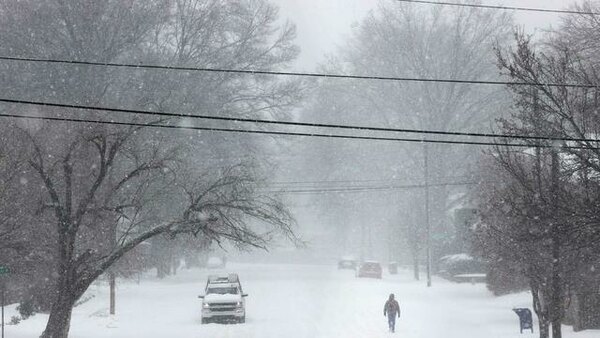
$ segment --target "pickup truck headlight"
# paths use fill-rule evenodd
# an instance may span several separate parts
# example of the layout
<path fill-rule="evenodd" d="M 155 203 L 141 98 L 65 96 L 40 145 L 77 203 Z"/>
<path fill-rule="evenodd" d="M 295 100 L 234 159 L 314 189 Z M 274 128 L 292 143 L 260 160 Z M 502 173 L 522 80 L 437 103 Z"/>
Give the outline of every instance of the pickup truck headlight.
<path fill-rule="evenodd" d="M 205 309 L 207 309 L 211 306 L 207 303 L 203 303 L 202 307 Z"/>
<path fill-rule="evenodd" d="M 241 302 L 237 302 L 236 305 L 238 307 L 242 307 L 243 305 L 243 303 Z"/>

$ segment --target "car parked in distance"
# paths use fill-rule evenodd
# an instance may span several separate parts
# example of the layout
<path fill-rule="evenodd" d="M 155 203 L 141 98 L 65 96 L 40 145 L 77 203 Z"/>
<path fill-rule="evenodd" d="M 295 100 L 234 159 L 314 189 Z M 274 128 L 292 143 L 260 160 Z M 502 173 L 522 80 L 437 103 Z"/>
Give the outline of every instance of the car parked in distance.
<path fill-rule="evenodd" d="M 357 270 L 356 275 L 357 277 L 362 278 L 364 277 L 381 279 L 382 277 L 382 268 L 380 263 L 376 261 L 366 261 L 362 263 L 361 263 Z"/>
<path fill-rule="evenodd" d="M 348 269 L 355 270 L 357 266 L 357 262 L 354 258 L 350 257 L 342 257 L 338 262 L 338 269 Z"/>

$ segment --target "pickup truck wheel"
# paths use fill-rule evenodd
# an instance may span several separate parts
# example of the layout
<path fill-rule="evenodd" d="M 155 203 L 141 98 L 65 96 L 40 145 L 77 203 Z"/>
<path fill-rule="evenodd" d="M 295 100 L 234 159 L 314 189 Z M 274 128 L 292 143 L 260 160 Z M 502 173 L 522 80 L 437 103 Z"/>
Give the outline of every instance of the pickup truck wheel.
<path fill-rule="evenodd" d="M 237 321 L 240 323 L 245 323 L 245 316 L 243 317 L 242 317 Z"/>
<path fill-rule="evenodd" d="M 207 324 L 209 322 L 207 318 L 202 318 L 201 321 L 202 324 Z"/>

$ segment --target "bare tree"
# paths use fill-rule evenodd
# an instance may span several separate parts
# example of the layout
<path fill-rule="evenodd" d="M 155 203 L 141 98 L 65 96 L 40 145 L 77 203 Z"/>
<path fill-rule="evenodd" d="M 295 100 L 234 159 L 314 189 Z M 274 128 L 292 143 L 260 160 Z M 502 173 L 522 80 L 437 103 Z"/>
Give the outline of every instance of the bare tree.
<path fill-rule="evenodd" d="M 565 225 L 566 216 L 552 211 L 556 209 L 549 199 L 557 195 L 550 183 L 551 175 L 550 155 L 546 153 L 544 157 L 534 157 L 526 154 L 508 152 L 504 149 L 496 154 L 496 162 L 486 171 L 493 174 L 486 175 L 487 181 L 502 183 L 489 183 L 482 186 L 480 199 L 483 221 L 477 230 L 478 247 L 484 257 L 492 260 L 500 258 L 528 278 L 533 297 L 534 309 L 539 319 L 540 337 L 547 337 L 549 325 L 564 307 L 554 308 L 551 302 L 559 297 L 564 303 L 566 292 L 550 288 L 553 280 L 559 282 L 561 288 L 567 288 L 568 270 L 579 263 L 566 258 L 565 248 L 574 242 L 567 238 L 565 231 L 560 232 L 552 225 L 557 224 Z M 553 250 L 556 244 L 563 253 L 555 257 Z M 537 185 L 542 182 L 542 186 Z"/>
<path fill-rule="evenodd" d="M 46 264 L 56 277 L 49 280 L 51 305 L 49 320 L 43 337 L 67 337 L 73 305 L 92 282 L 138 245 L 156 236 L 198 236 L 210 241 L 231 241 L 237 245 L 263 248 L 278 235 L 296 240 L 292 231 L 293 219 L 281 203 L 257 192 L 264 166 L 258 159 L 263 145 L 249 138 L 243 140 L 188 132 L 175 134 L 154 128 L 129 128 L 91 123 L 30 122 L 3 124 L 3 131 L 16 134 L 6 143 L 10 153 L 21 154 L 25 164 L 18 178 L 26 175 L 29 185 L 16 192 L 36 197 L 27 199 L 32 210 L 20 208 L 17 213 L 21 226 L 47 236 L 30 237 L 32 244 L 49 248 L 51 261 Z M 292 44 L 294 29 L 292 25 L 277 26 L 277 9 L 265 1 L 167 0 L 145 1 L 105 1 L 96 3 L 57 0 L 42 2 L 27 0 L 19 2 L 0 1 L 1 28 L 0 49 L 4 55 L 43 57 L 71 60 L 164 64 L 268 69 L 284 66 L 296 56 L 297 48 Z M 126 73 L 109 67 L 82 67 L 70 65 L 1 62 L 6 74 L 0 81 L 4 94 L 11 97 L 91 105 L 126 106 L 151 110 L 175 110 L 188 113 L 281 116 L 300 99 L 299 84 L 263 77 L 252 78 L 229 75 L 134 70 Z M 59 117 L 63 116 L 139 122 L 150 124 L 190 122 L 119 115 L 99 112 L 33 108 L 15 105 L 1 105 L 4 111 Z M 250 160 L 214 158 L 237 153 Z M 17 157 L 9 156 L 8 161 L 16 163 Z"/>
<path fill-rule="evenodd" d="M 173 150 L 160 144 L 148 147 L 143 130 L 106 128 L 95 126 L 75 136 L 69 135 L 68 147 L 53 151 L 53 142 L 49 144 L 47 132 L 54 132 L 56 128 L 46 127 L 36 133 L 23 131 L 18 149 L 28 149 L 30 172 L 36 176 L 34 186 L 42 186 L 44 216 L 54 220 L 52 226 L 57 237 L 56 247 L 58 251 L 56 291 L 44 337 L 67 337 L 72 308 L 91 283 L 128 252 L 144 241 L 163 234 L 174 236 L 186 234 L 205 237 L 216 241 L 229 240 L 238 244 L 264 248 L 272 237 L 279 234 L 295 239 L 292 231 L 293 219 L 279 202 L 257 193 L 257 180 L 255 171 L 248 165 L 240 165 L 222 170 L 216 170 L 199 177 L 176 168 L 180 163 Z M 106 234 L 109 226 L 121 218 L 119 237 L 114 242 Z M 255 219 L 273 226 L 262 231 L 248 225 L 248 219 Z M 159 206 L 164 205 L 168 198 L 170 210 Z"/>
<path fill-rule="evenodd" d="M 501 12 L 437 6 L 425 7 L 381 0 L 378 7 L 354 28 L 350 38 L 323 68 L 329 72 L 391 77 L 490 80 L 498 78 L 494 63 L 493 46 L 496 41 L 505 41 L 510 35 L 511 17 Z M 302 112 L 306 119 L 324 122 L 435 130 L 481 130 L 489 128 L 489 123 L 509 101 L 502 89 L 471 85 L 422 82 L 335 80 L 320 81 L 314 103 Z M 326 174 L 333 179 L 363 178 L 371 180 L 373 171 L 400 184 L 424 181 L 424 150 L 422 145 L 373 143 L 369 144 L 348 142 L 342 143 L 311 141 L 307 147 L 307 152 L 312 153 L 327 166 Z M 475 157 L 471 150 L 431 145 L 429 149 L 430 182 L 455 181 L 471 174 L 470 167 Z M 394 211 L 384 217 L 393 218 L 398 214 L 395 209 L 423 210 L 423 193 L 398 191 L 397 196 L 371 194 L 349 197 L 343 202 L 376 205 L 389 204 L 388 209 Z M 449 195 L 464 192 L 461 188 L 431 187 L 432 224 L 435 233 L 447 234 L 436 238 L 450 237 L 451 229 L 447 210 L 453 205 Z M 411 221 L 409 242 L 422 237 L 425 221 L 420 217 Z M 409 243 L 415 261 L 419 261 L 423 255 L 419 244 Z M 314 159 L 310 158 L 305 170 L 310 170 Z M 448 167 L 453 167 L 453 177 L 448 177 Z M 406 223 L 406 219 L 398 219 L 398 223 Z M 336 199 L 345 197 L 331 195 Z"/>
<path fill-rule="evenodd" d="M 487 187 L 489 195 L 481 201 L 488 217 L 484 228 L 489 248 L 496 255 L 523 267 L 523 272 L 528 278 L 534 299 L 534 307 L 540 319 L 540 337 L 548 337 L 551 324 L 553 337 L 561 337 L 561 327 L 570 291 L 582 270 L 594 263 L 594 253 L 598 248 L 596 241 L 600 232 L 597 216 L 598 163 L 599 153 L 596 141 L 588 141 L 598 135 L 598 78 L 596 74 L 597 61 L 581 52 L 580 45 L 569 40 L 561 33 L 554 34 L 535 46 L 528 37 L 518 32 L 516 36 L 516 48 L 498 51 L 499 68 L 514 81 L 531 84 L 528 86 L 510 86 L 518 110 L 509 118 L 500 120 L 500 128 L 504 133 L 559 138 L 571 138 L 575 140 L 556 144 L 541 141 L 531 142 L 532 151 L 515 153 L 501 147 L 495 153 L 496 164 L 502 173 L 496 177 L 507 183 Z M 558 147 L 542 151 L 540 145 Z M 573 82 L 585 86 L 570 86 Z"/>

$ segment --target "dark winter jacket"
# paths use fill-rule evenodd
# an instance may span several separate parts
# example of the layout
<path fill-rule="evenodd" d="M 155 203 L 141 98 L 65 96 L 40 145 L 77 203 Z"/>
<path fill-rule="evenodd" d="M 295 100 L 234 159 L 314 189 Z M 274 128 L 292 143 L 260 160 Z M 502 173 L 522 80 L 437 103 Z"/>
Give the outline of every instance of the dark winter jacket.
<path fill-rule="evenodd" d="M 387 300 L 384 306 L 384 316 L 387 315 L 394 316 L 397 314 L 398 317 L 400 317 L 400 310 L 399 305 L 397 301 L 393 299 Z"/>

